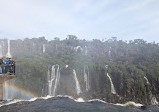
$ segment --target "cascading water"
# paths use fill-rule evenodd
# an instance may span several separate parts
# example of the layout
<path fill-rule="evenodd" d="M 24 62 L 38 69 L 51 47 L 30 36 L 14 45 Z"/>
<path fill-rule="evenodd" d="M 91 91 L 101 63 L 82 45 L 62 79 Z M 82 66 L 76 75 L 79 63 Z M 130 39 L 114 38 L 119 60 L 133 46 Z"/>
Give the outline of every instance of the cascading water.
<path fill-rule="evenodd" d="M 55 65 L 52 66 L 51 75 L 49 69 L 48 70 L 48 92 L 49 90 L 48 95 L 52 95 L 52 88 L 54 87 L 52 87 L 54 79 L 55 79 Z"/>
<path fill-rule="evenodd" d="M 0 45 L 0 57 L 3 57 L 2 50 L 2 45 Z"/>
<path fill-rule="evenodd" d="M 88 52 L 87 47 L 86 45 L 85 47 L 85 54 L 86 56 Z"/>
<path fill-rule="evenodd" d="M 6 57 L 12 58 L 11 54 L 10 53 L 10 40 L 8 40 L 8 51 L 6 55 Z"/>
<path fill-rule="evenodd" d="M 76 91 L 78 96 L 80 92 L 81 93 L 83 92 L 81 91 L 79 81 L 78 81 L 75 69 L 73 69 L 74 81 L 75 79 L 76 87 Z"/>
<path fill-rule="evenodd" d="M 43 44 L 43 53 L 45 53 L 45 44 Z"/>
<path fill-rule="evenodd" d="M 112 94 L 116 94 L 116 91 L 111 78 L 107 72 L 107 77 L 109 78 L 111 85 L 111 92 Z"/>
<path fill-rule="evenodd" d="M 109 58 L 111 58 L 111 48 L 110 46 L 108 53 Z"/>
<path fill-rule="evenodd" d="M 4 93 L 3 98 L 5 100 L 14 99 L 16 94 L 16 91 L 14 89 L 10 88 L 10 85 L 14 85 L 15 83 L 15 79 L 13 79 L 11 80 L 5 81 L 4 85 L 3 86 L 3 95 Z"/>
<path fill-rule="evenodd" d="M 5 81 L 5 83 L 3 85 L 3 100 L 18 99 L 29 99 L 33 97 L 31 96 L 30 96 L 24 93 L 25 92 L 22 92 L 26 90 L 20 88 L 17 86 L 16 85 L 16 79 L 10 79 L 12 80 Z"/>
<path fill-rule="evenodd" d="M 146 79 L 147 84 L 150 84 L 147 78 L 147 77 L 144 76 L 145 81 Z"/>
<path fill-rule="evenodd" d="M 4 45 L 4 41 L 1 41 L 0 44 L 0 57 L 3 57 L 5 44 Z"/>
<path fill-rule="evenodd" d="M 59 65 L 56 65 L 57 67 L 56 75 L 54 88 L 53 92 L 53 96 L 57 95 L 56 94 L 56 90 L 60 79 L 60 70 Z"/>
<path fill-rule="evenodd" d="M 154 98 L 151 90 L 149 93 L 150 94 L 149 98 L 151 99 L 151 105 L 155 105 L 159 104 L 158 101 L 157 102 L 155 95 Z M 144 78 L 146 81 L 147 85 L 150 85 L 150 83 L 145 75 Z"/>
<path fill-rule="evenodd" d="M 158 105 L 159 104 L 156 99 L 156 97 L 152 97 L 151 101 L 151 105 Z"/>
<path fill-rule="evenodd" d="M 86 74 L 86 69 L 84 65 L 84 80 L 86 84 L 86 91 L 89 91 L 90 87 L 89 82 L 89 69 L 87 73 Z M 88 70 L 88 67 L 87 68 Z"/>

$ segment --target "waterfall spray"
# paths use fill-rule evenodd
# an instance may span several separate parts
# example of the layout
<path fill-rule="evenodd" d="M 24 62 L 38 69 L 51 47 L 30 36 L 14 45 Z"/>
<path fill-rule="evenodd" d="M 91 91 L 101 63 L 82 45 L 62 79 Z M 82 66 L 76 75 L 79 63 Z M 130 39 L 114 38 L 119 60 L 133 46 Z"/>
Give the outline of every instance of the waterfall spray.
<path fill-rule="evenodd" d="M 43 53 L 45 53 L 45 44 L 43 44 Z"/>
<path fill-rule="evenodd" d="M 15 91 L 11 88 L 10 88 L 6 85 L 15 85 L 15 79 L 10 80 L 6 81 L 5 82 L 3 88 L 3 95 L 4 93 L 3 99 L 5 100 L 14 99 L 16 96 L 16 91 Z"/>
<path fill-rule="evenodd" d="M 159 104 L 156 99 L 156 97 L 152 97 L 151 101 L 151 105 L 158 105 Z"/>
<path fill-rule="evenodd" d="M 84 80 L 86 84 L 86 91 L 89 91 L 90 87 L 89 82 L 89 69 L 87 73 L 86 74 L 86 69 L 84 65 Z M 87 68 L 88 70 L 88 65 Z"/>
<path fill-rule="evenodd" d="M 88 53 L 87 46 L 85 46 L 85 55 L 89 54 Z"/>
<path fill-rule="evenodd" d="M 59 65 L 55 65 L 57 66 L 56 76 L 54 88 L 53 92 L 53 96 L 57 95 L 56 94 L 56 90 L 60 79 L 60 74 Z"/>
<path fill-rule="evenodd" d="M 116 90 L 115 89 L 111 78 L 107 72 L 107 77 L 109 78 L 111 85 L 111 92 L 112 94 L 116 94 Z"/>
<path fill-rule="evenodd" d="M 144 76 L 145 81 L 146 79 L 147 84 L 150 84 L 147 78 L 147 77 Z"/>
<path fill-rule="evenodd" d="M 6 57 L 12 58 L 11 54 L 10 53 L 10 40 L 8 40 L 8 51 L 6 55 Z"/>
<path fill-rule="evenodd" d="M 2 45 L 0 45 L 0 57 L 3 57 L 2 50 Z"/>
<path fill-rule="evenodd" d="M 78 96 L 80 92 L 81 93 L 83 92 L 81 91 L 79 82 L 77 78 L 76 72 L 73 68 L 74 81 L 75 79 L 76 87 L 76 91 Z"/>
<path fill-rule="evenodd" d="M 52 95 L 52 88 L 53 82 L 55 78 L 55 65 L 52 66 L 51 75 L 49 69 L 48 70 L 48 87 L 49 95 Z"/>

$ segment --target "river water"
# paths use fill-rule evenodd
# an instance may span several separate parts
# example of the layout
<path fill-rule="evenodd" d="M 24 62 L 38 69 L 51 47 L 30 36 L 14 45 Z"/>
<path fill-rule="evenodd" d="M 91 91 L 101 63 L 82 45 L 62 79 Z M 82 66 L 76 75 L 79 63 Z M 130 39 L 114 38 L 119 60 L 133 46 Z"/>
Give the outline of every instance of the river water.
<path fill-rule="evenodd" d="M 101 100 L 95 99 L 87 101 L 84 101 L 82 98 L 74 99 L 72 97 L 64 96 L 59 96 L 55 97 L 47 96 L 48 97 L 33 98 L 29 100 L 19 100 L 1 101 L 0 104 L 0 112 L 159 112 L 159 106 L 155 105 L 143 106 L 142 105 L 133 103 L 134 102 L 128 103 L 132 106 L 125 106 L 129 104 L 112 104 L 105 102 Z"/>

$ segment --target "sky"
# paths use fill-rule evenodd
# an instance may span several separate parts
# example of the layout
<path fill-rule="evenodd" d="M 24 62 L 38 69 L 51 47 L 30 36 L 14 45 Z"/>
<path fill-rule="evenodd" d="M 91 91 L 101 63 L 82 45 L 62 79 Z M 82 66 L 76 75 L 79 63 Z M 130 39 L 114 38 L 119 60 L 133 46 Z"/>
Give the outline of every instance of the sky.
<path fill-rule="evenodd" d="M 52 40 L 56 37 L 59 37 L 61 39 L 65 39 L 69 35 L 76 35 L 80 39 L 84 39 L 88 40 L 95 39 L 108 39 L 112 37 L 116 37 L 120 40 L 124 40 L 143 39 L 149 42 L 153 42 L 154 41 L 159 42 L 159 0 L 0 0 L 0 39 L 6 38 L 11 39 L 22 39 L 27 38 L 40 37 L 44 36 L 47 40 Z"/>

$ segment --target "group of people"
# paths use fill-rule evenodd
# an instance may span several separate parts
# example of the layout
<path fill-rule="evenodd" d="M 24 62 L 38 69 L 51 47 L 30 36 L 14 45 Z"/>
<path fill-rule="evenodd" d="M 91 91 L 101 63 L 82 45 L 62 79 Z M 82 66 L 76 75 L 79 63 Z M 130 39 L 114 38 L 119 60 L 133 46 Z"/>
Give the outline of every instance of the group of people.
<path fill-rule="evenodd" d="M 8 57 L 5 59 L 0 57 L 0 74 L 7 74 L 5 73 L 13 74 L 11 73 L 15 74 L 15 61 L 11 60 L 13 59 Z"/>

